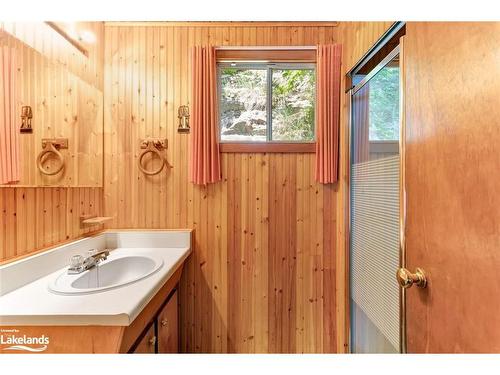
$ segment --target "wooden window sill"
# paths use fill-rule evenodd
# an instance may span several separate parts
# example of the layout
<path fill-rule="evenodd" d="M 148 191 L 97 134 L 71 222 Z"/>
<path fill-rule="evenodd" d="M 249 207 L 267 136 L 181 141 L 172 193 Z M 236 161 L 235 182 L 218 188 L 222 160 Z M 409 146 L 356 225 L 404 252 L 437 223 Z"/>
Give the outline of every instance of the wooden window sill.
<path fill-rule="evenodd" d="M 316 143 L 220 143 L 219 148 L 220 152 L 225 153 L 314 153 L 316 148 Z"/>

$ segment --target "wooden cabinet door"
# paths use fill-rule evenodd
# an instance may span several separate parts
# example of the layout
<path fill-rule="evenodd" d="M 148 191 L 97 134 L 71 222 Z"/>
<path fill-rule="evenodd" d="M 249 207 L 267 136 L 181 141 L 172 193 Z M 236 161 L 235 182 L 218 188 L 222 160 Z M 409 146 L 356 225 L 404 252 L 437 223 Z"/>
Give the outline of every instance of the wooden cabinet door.
<path fill-rule="evenodd" d="M 168 302 L 158 315 L 158 353 L 178 353 L 178 307 L 177 290 Z"/>
<path fill-rule="evenodd" d="M 154 328 L 154 324 L 152 324 L 144 336 L 141 340 L 136 348 L 133 353 L 136 354 L 153 354 L 157 351 L 155 350 L 156 338 Z"/>
<path fill-rule="evenodd" d="M 404 46 L 406 79 L 405 101 L 406 114 L 407 268 L 413 272 L 419 266 L 427 272 L 428 284 L 425 289 L 414 287 L 406 291 L 407 342 L 408 352 L 419 353 L 466 352 L 500 352 L 500 277 L 500 196 L 499 192 L 500 172 L 500 107 L 499 103 L 500 89 L 499 59 L 500 23 L 473 22 L 461 23 L 410 23 L 406 24 L 406 33 Z"/>

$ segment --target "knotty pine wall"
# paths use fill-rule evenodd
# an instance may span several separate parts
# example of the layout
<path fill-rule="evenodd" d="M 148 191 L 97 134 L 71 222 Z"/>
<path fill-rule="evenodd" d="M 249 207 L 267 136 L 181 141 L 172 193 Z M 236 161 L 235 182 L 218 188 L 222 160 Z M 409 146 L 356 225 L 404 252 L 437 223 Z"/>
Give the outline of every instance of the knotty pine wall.
<path fill-rule="evenodd" d="M 102 188 L 63 188 L 43 187 L 9 188 L 3 186 L 0 190 L 0 262 L 29 254 L 50 246 L 79 237 L 90 232 L 93 228 L 80 229 L 79 217 L 84 214 L 93 213 L 100 213 L 102 209 Z"/>
<path fill-rule="evenodd" d="M 45 55 L 8 33 L 0 30 L 0 42 L 16 51 L 18 66 L 17 72 L 19 89 L 18 103 L 19 115 L 21 107 L 25 105 L 31 106 L 33 115 L 32 124 L 32 133 L 23 133 L 19 134 L 20 148 L 20 181 L 15 185 L 24 187 L 33 186 L 60 186 L 97 187 L 103 185 L 103 96 L 102 89 L 95 86 L 95 82 L 88 83 L 70 70 L 68 64 Z M 36 164 L 37 155 L 42 151 L 42 138 L 67 138 L 69 147 L 60 151 L 65 161 L 64 171 L 52 176 L 43 175 L 39 171 Z M 58 166 L 58 161 L 49 158 L 45 160 L 44 165 L 49 171 Z M 77 50 L 74 55 L 85 59 L 87 58 Z M 32 28 L 31 33 L 37 33 L 36 29 Z"/>
<path fill-rule="evenodd" d="M 79 229 L 79 216 L 83 214 L 102 214 L 103 187 L 31 187 L 27 186 L 15 187 L 0 186 L 0 262 L 11 260 L 61 242 L 76 238 L 98 228 Z M 32 82 L 23 80 L 21 90 L 27 93 L 38 85 L 62 85 L 63 70 L 80 79 L 84 85 L 91 87 L 93 92 L 99 92 L 102 101 L 103 73 L 103 48 L 104 24 L 100 22 L 78 22 L 75 27 L 90 30 L 96 35 L 96 43 L 87 46 L 90 56 L 85 57 L 59 35 L 42 23 L 16 22 L 12 23 L 2 22 L 0 26 L 0 36 L 11 39 L 16 38 L 15 44 L 22 44 L 23 56 L 33 56 L 37 53 L 41 55 L 25 66 L 31 69 Z M 66 68 L 57 70 L 58 74 L 47 77 L 41 68 L 43 58 L 49 59 L 51 63 L 60 65 Z M 53 111 L 63 112 L 64 101 L 54 101 Z M 40 126 L 40 119 L 35 116 L 33 120 L 34 127 Z M 20 138 L 33 136 L 29 134 L 21 134 Z M 31 149 L 30 157 L 35 154 Z"/>
<path fill-rule="evenodd" d="M 86 30 L 92 32 L 95 36 L 95 42 L 91 43 L 79 42 L 88 52 L 88 57 L 84 55 L 73 46 L 59 34 L 44 22 L 4 22 L 0 21 L 0 29 L 17 39 L 53 62 L 63 65 L 70 72 L 74 74 L 86 82 L 102 91 L 103 85 L 103 42 L 104 22 L 77 22 L 73 23 L 76 31 Z"/>
<path fill-rule="evenodd" d="M 105 187 L 104 214 L 117 218 L 108 226 L 124 228 L 195 228 L 194 251 L 184 270 L 180 291 L 180 326 L 182 352 L 237 352 L 242 353 L 265 352 L 336 352 L 335 289 L 336 187 L 316 184 L 313 177 L 314 154 L 224 154 L 222 158 L 224 182 L 206 187 L 193 186 L 188 180 L 188 143 L 190 135 L 177 133 L 177 108 L 189 101 L 190 74 L 189 47 L 195 45 L 311 45 L 338 41 L 338 26 L 334 23 L 325 26 L 274 24 L 248 24 L 226 23 L 133 25 L 112 23 L 105 26 Z M 138 171 L 139 139 L 147 137 L 168 137 L 167 157 L 174 169 L 149 178 Z"/>
<path fill-rule="evenodd" d="M 106 149 L 106 214 L 117 213 L 113 227 L 197 227 L 196 248 L 182 281 L 182 350 L 187 351 L 223 352 L 236 351 L 304 351 L 343 352 L 348 347 L 345 326 L 348 322 L 344 301 L 347 284 L 345 280 L 345 218 L 343 209 L 347 184 L 345 163 L 347 114 L 346 100 L 342 96 L 341 143 L 341 180 L 337 187 L 322 187 L 313 183 L 312 154 L 224 154 L 223 159 L 224 182 L 205 189 L 191 186 L 187 180 L 187 136 L 175 132 L 177 106 L 188 101 L 188 45 L 212 40 L 214 44 L 230 45 L 265 44 L 312 44 L 330 39 L 343 42 L 343 72 L 347 72 L 393 22 L 342 22 L 336 27 L 286 27 L 282 26 L 248 27 L 180 27 L 106 27 Z M 0 188 L 0 259 L 8 259 L 81 234 L 77 229 L 78 212 L 103 211 L 102 189 L 96 188 Z M 150 115 L 158 119 L 147 133 L 166 134 L 169 139 L 168 157 L 175 167 L 169 174 L 145 180 L 134 167 L 138 156 L 136 135 L 146 133 L 146 106 Z M 162 53 L 149 54 L 149 62 L 138 55 L 147 48 L 146 36 L 152 34 L 162 43 L 150 41 L 149 50 Z M 146 69 L 153 61 L 161 81 L 155 87 L 152 69 Z M 146 98 L 146 84 L 161 95 Z M 314 292 L 324 297 L 321 302 L 305 296 Z M 291 250 L 286 241 L 306 245 Z M 308 264 L 321 261 L 323 267 L 319 269 Z M 310 169 L 300 168 L 305 163 Z"/>

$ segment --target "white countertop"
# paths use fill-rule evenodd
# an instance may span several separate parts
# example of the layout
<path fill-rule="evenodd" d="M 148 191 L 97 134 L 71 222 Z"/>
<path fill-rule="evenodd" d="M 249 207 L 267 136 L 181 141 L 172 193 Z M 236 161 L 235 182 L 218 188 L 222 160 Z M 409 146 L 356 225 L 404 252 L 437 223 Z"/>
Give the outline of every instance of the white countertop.
<path fill-rule="evenodd" d="M 162 267 L 148 277 L 135 282 L 112 289 L 90 294 L 66 295 L 59 295 L 49 291 L 48 286 L 49 282 L 64 272 L 67 267 L 60 268 L 35 280 L 31 281 L 0 296 L 0 326 L 33 325 L 101 325 L 126 326 L 130 325 L 143 309 L 190 254 L 190 244 L 185 247 L 119 247 L 112 251 L 108 259 L 112 260 L 114 255 L 154 255 L 162 258 L 164 263 Z"/>

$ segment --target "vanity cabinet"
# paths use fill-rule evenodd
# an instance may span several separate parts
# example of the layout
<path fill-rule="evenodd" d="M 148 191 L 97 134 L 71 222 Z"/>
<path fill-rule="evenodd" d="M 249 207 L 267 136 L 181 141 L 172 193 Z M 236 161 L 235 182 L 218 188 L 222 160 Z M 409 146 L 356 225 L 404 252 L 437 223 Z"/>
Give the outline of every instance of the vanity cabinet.
<path fill-rule="evenodd" d="M 155 327 L 153 323 L 148 330 L 147 330 L 142 338 L 138 343 L 133 353 L 136 354 L 152 354 L 156 353 L 156 343 L 157 339 L 155 333 Z"/>
<path fill-rule="evenodd" d="M 169 301 L 160 312 L 157 319 L 158 349 L 158 353 L 178 353 L 178 303 L 177 290 L 172 296 Z"/>
<path fill-rule="evenodd" d="M 156 353 L 178 353 L 178 291 L 174 289 L 165 303 L 156 314 L 152 316 L 152 320 L 149 326 L 135 342 L 130 352 L 135 354 Z"/>
<path fill-rule="evenodd" d="M 179 285 L 184 265 L 190 254 L 192 231 L 161 231 L 138 233 L 114 230 L 79 239 L 77 247 L 74 241 L 41 254 L 1 266 L 2 288 L 6 293 L 0 297 L 0 329 L 16 331 L 16 337 L 46 337 L 48 342 L 42 353 L 175 353 L 182 349 L 178 343 L 180 335 L 178 329 Z M 116 259 L 137 261 L 132 257 L 148 257 L 157 264 L 160 257 L 164 262 L 163 267 L 141 281 L 142 288 L 125 285 L 93 294 L 69 296 L 50 293 L 49 289 L 56 278 L 66 275 L 66 260 L 81 249 L 116 247 L 118 243 L 122 246 L 113 251 Z M 37 300 L 45 300 L 44 304 L 25 304 L 26 300 Z M 136 244 L 151 246 L 143 255 Z M 41 265 L 46 269 L 42 272 L 51 272 L 44 277 L 40 270 Z M 20 287 L 29 284 L 28 294 Z M 0 355 L 4 347 L 8 343 L 0 343 Z M 104 267 L 100 267 L 101 272 L 108 272 Z M 58 275 L 52 274 L 59 269 Z"/>

